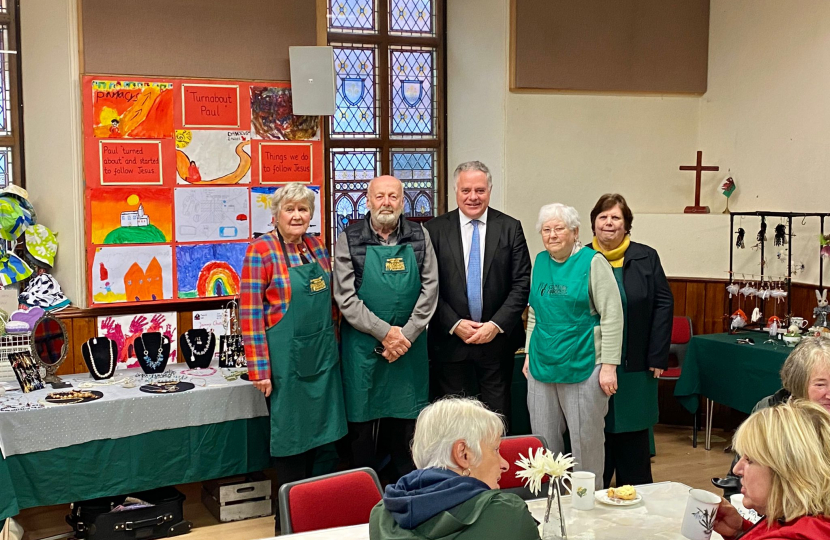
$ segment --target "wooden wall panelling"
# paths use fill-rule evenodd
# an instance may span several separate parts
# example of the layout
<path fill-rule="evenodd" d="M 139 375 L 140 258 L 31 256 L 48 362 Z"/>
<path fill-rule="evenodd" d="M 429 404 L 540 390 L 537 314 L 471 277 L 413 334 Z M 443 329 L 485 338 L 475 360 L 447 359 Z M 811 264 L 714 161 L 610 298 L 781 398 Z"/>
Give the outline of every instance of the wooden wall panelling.
<path fill-rule="evenodd" d="M 89 339 L 96 337 L 97 329 L 96 322 L 96 318 L 92 317 L 82 317 L 71 319 L 65 322 L 71 322 L 72 334 L 70 341 L 77 353 L 75 356 L 75 373 L 87 373 L 88 370 L 84 361 L 83 356 L 80 350 L 81 346 Z"/>
<path fill-rule="evenodd" d="M 687 283 L 686 289 L 685 310 L 685 314 L 691 319 L 694 332 L 694 334 L 704 334 L 706 293 L 706 283 L 701 281 L 693 281 Z"/>
<path fill-rule="evenodd" d="M 674 298 L 674 316 L 684 316 L 686 313 L 686 281 L 682 280 L 669 280 L 669 284 Z"/>
<path fill-rule="evenodd" d="M 178 338 L 181 342 L 184 333 L 193 328 L 192 320 L 194 319 L 191 311 L 178 313 L 178 326 L 177 328 Z M 182 347 L 177 343 L 177 362 L 184 363 L 185 360 L 182 354 Z"/>
<path fill-rule="evenodd" d="M 726 300 L 727 294 L 725 288 L 725 283 L 717 282 L 709 282 L 705 284 L 705 294 L 704 319 L 703 333 L 707 334 L 714 333 L 719 333 L 725 331 L 725 322 L 728 317 L 726 314 Z"/>

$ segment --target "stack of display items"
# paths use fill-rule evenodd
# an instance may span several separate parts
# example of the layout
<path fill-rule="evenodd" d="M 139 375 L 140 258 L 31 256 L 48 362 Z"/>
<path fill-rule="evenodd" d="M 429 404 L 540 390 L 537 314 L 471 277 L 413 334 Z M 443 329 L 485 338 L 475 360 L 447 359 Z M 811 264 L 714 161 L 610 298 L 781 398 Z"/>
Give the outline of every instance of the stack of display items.
<path fill-rule="evenodd" d="M 239 305 L 235 298 L 228 303 L 224 311 L 224 325 L 225 335 L 220 336 L 219 351 L 219 367 L 224 368 L 233 368 L 246 367 L 245 353 L 242 338 L 239 313 Z"/>
<path fill-rule="evenodd" d="M 728 293 L 727 303 L 731 330 L 745 329 L 765 331 L 773 335 L 791 332 L 794 325 L 798 334 L 810 324 L 804 318 L 795 316 L 792 311 L 792 278 L 805 269 L 805 263 L 793 259 L 792 247 L 793 229 L 793 219 L 799 219 L 804 225 L 809 218 L 818 218 L 820 243 L 817 247 L 819 270 L 819 289 L 823 288 L 824 257 L 830 256 L 830 250 L 825 250 L 825 220 L 830 213 L 810 213 L 760 212 L 730 212 L 729 273 L 729 283 L 726 288 Z M 745 249 L 748 243 L 758 252 L 760 260 L 759 274 L 748 274 L 750 279 L 746 279 L 747 274 L 735 272 L 734 258 L 736 249 Z M 787 267 L 783 275 L 776 275 L 768 270 L 765 256 L 768 252 L 767 244 L 770 240 L 776 249 L 776 257 Z M 747 232 L 742 226 L 744 217 L 760 218 L 759 228 L 755 237 L 755 244 L 746 238 Z M 821 298 L 818 292 L 819 306 L 813 313 L 819 326 L 826 318 L 820 317 Z M 776 220 L 780 220 L 768 234 L 768 224 Z M 767 301 L 771 301 L 771 313 L 766 313 Z M 783 304 L 783 308 L 779 317 L 778 306 Z M 739 220 L 737 230 L 735 220 L 736 216 Z"/>

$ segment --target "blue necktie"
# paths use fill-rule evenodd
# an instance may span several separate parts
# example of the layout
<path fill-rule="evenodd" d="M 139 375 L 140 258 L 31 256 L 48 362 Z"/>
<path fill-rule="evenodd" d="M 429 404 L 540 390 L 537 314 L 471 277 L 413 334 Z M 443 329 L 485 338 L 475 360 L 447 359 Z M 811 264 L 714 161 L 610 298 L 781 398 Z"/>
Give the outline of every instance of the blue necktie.
<path fill-rule="evenodd" d="M 473 231 L 467 270 L 467 286 L 468 304 L 471 316 L 474 321 L 480 322 L 482 313 L 481 263 L 480 244 L 480 239 L 478 227 L 480 220 L 472 220 Z"/>

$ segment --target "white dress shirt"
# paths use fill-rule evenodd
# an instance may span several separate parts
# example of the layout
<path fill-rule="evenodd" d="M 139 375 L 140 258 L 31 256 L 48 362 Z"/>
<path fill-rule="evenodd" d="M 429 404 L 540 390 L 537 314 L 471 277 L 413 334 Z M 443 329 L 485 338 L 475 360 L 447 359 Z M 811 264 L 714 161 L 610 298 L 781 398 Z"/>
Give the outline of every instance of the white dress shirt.
<path fill-rule="evenodd" d="M 464 259 L 465 277 L 467 274 L 473 234 L 473 229 L 472 218 L 468 217 L 459 209 L 460 226 Z M 482 288 L 481 297 L 483 301 L 483 276 L 485 241 L 489 208 L 484 211 L 481 217 L 477 218 L 479 222 L 478 226 L 479 238 L 480 270 L 480 274 L 482 281 L 481 286 Z M 453 334 L 456 328 L 461 321 L 459 320 L 450 330 L 449 334 Z M 501 334 L 504 331 L 495 323 L 493 323 Z"/>

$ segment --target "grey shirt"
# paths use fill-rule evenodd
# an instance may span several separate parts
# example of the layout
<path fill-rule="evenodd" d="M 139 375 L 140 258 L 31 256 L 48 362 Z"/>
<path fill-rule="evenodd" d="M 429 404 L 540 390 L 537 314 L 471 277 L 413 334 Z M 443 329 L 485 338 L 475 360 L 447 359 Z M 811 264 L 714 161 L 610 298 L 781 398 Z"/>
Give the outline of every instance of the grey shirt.
<path fill-rule="evenodd" d="M 333 292 L 334 298 L 344 318 L 358 331 L 369 334 L 379 341 L 383 341 L 392 326 L 378 317 L 358 298 L 354 278 L 354 271 L 346 235 L 341 235 L 335 246 L 333 270 Z M 408 321 L 402 328 L 403 335 L 412 343 L 426 327 L 437 307 L 438 293 L 438 273 L 437 262 L 428 231 L 423 227 L 425 247 L 423 266 L 421 274 L 421 292 Z M 381 245 L 392 246 L 397 245 L 398 231 L 394 230 L 386 240 L 375 233 L 377 239 Z M 412 226 L 422 226 L 413 222 Z"/>

